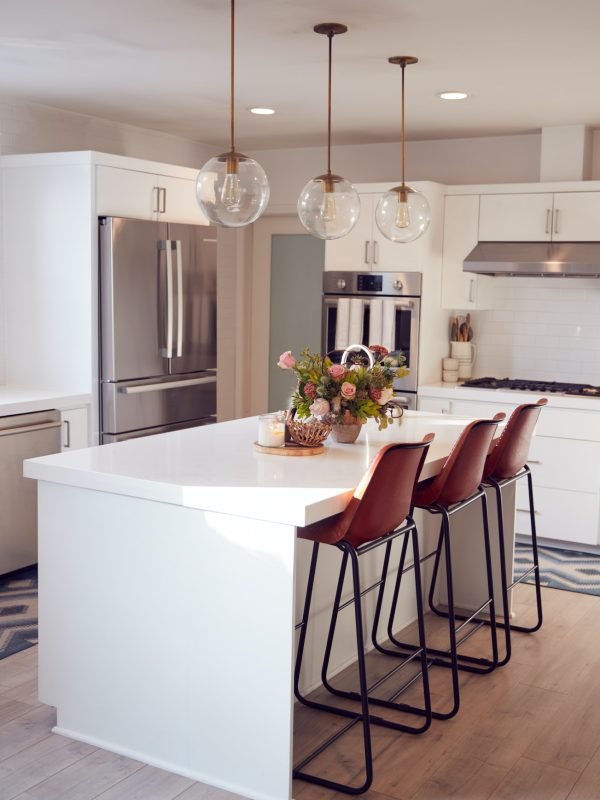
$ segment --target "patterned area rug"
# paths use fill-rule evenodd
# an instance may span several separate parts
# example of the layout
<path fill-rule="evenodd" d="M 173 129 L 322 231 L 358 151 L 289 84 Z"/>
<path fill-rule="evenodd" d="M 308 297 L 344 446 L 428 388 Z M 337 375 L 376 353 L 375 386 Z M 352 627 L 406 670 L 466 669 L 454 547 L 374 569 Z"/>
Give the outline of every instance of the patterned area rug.
<path fill-rule="evenodd" d="M 600 596 L 600 556 L 587 553 L 543 546 L 538 546 L 540 565 L 540 577 L 542 586 L 568 591 L 591 594 Z M 532 565 L 531 546 L 516 543 L 514 573 L 515 579 L 524 573 Z M 523 582 L 531 584 L 535 582 L 532 575 Z"/>
<path fill-rule="evenodd" d="M 37 565 L 5 576 L 0 576 L 0 659 L 1 659 L 37 644 L 38 631 L 37 608 Z"/>

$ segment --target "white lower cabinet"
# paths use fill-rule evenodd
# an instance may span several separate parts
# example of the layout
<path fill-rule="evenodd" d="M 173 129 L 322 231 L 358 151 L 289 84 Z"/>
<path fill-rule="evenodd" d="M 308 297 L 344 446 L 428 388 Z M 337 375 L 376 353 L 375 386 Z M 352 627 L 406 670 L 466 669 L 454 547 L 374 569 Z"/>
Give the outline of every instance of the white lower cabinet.
<path fill-rule="evenodd" d="M 61 442 L 61 451 L 79 449 L 90 446 L 88 430 L 88 407 L 61 410 L 62 431 Z"/>
<path fill-rule="evenodd" d="M 529 464 L 533 478 L 536 528 L 538 536 L 543 538 L 588 545 L 600 545 L 600 416 L 598 412 L 552 407 L 542 409 L 530 452 Z M 421 395 L 418 399 L 418 410 L 476 418 L 490 418 L 500 411 L 504 411 L 508 417 L 517 404 L 477 401 Z M 529 536 L 531 532 L 528 501 L 527 480 L 520 480 L 517 485 L 516 533 Z"/>

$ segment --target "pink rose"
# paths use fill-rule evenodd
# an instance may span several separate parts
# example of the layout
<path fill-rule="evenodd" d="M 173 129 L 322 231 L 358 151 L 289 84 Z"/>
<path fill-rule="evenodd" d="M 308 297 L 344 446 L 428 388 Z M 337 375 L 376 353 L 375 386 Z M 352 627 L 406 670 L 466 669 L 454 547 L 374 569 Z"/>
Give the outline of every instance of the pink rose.
<path fill-rule="evenodd" d="M 282 353 L 277 364 L 280 368 L 285 369 L 291 369 L 296 363 L 296 359 L 289 350 Z"/>
<path fill-rule="evenodd" d="M 372 388 L 369 393 L 371 399 L 376 402 L 380 400 L 382 395 L 382 393 L 381 389 L 377 388 Z"/>
<path fill-rule="evenodd" d="M 307 382 L 304 387 L 304 396 L 314 400 L 317 394 L 317 385 L 311 382 Z"/>
<path fill-rule="evenodd" d="M 335 380 L 342 380 L 346 373 L 346 369 L 343 365 L 339 364 L 333 364 L 328 368 L 328 372 L 329 376 Z"/>
<path fill-rule="evenodd" d="M 323 398 L 318 398 L 313 402 L 309 408 L 311 414 L 315 417 L 321 417 L 328 413 L 330 410 L 329 402 Z"/>
<path fill-rule="evenodd" d="M 341 388 L 341 393 L 344 398 L 349 399 L 353 398 L 356 393 L 356 387 L 353 383 L 347 382 L 342 383 Z"/>

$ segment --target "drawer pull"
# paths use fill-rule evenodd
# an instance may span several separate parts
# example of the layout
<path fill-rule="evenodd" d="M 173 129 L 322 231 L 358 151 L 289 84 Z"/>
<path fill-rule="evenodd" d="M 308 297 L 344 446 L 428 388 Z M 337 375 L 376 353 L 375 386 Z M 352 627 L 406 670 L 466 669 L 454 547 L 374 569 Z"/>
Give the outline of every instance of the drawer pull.
<path fill-rule="evenodd" d="M 541 465 L 543 462 L 539 460 L 529 459 L 528 462 L 530 464 L 536 464 Z"/>

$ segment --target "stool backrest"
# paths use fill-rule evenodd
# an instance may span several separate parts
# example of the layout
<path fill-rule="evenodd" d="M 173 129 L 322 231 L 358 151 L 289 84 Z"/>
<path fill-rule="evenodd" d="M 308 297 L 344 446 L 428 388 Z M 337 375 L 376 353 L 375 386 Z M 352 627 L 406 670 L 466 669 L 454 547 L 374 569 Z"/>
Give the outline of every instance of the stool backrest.
<path fill-rule="evenodd" d="M 487 458 L 484 473 L 484 478 L 490 477 L 497 480 L 501 480 L 515 476 L 526 464 L 533 434 L 541 409 L 548 402 L 546 398 L 542 398 L 534 404 L 522 404 L 513 411 L 502 434 L 496 442 Z"/>
<path fill-rule="evenodd" d="M 426 489 L 427 504 L 437 503 L 446 506 L 463 501 L 476 492 L 482 480 L 485 463 L 498 422 L 504 419 L 505 413 L 499 413 L 491 420 L 475 420 L 465 428 L 453 448 L 441 470 Z"/>
<path fill-rule="evenodd" d="M 421 443 L 402 443 L 387 445 L 380 450 L 368 471 L 357 488 L 351 501 L 344 514 L 350 522 L 344 539 L 355 547 L 391 532 L 401 525 L 410 512 L 413 492 L 434 434 L 430 433 L 425 436 Z"/>

